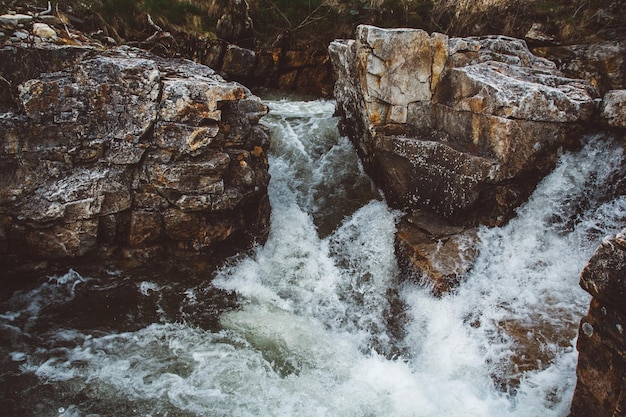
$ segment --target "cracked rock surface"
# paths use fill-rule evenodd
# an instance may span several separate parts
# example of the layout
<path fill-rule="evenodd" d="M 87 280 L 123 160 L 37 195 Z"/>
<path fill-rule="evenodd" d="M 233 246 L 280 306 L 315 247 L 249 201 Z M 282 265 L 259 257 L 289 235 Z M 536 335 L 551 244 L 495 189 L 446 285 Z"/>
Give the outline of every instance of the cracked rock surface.
<path fill-rule="evenodd" d="M 138 49 L 123 47 L 107 50 L 90 47 L 44 45 L 30 48 L 6 47 L 0 50 L 4 77 L 10 88 L 3 98 L 0 119 L 0 258 L 8 270 L 43 268 L 49 261 L 95 254 L 108 258 L 118 257 L 137 262 L 164 256 L 186 256 L 213 254 L 223 241 L 244 248 L 254 239 L 263 239 L 267 231 L 270 208 L 267 198 L 269 134 L 258 120 L 268 112 L 266 106 L 244 86 L 233 82 L 226 82 L 210 68 L 184 60 L 167 60 Z M 38 76 L 23 70 L 35 66 L 43 69 Z"/>

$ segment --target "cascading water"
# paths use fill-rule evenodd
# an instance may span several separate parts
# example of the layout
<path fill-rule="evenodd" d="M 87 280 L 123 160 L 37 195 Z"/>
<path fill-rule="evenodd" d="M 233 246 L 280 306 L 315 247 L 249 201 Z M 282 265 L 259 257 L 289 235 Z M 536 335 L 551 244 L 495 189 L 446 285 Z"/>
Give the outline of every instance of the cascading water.
<path fill-rule="evenodd" d="M 77 325 L 76 317 L 54 316 L 55 306 L 71 304 L 82 287 L 108 285 L 72 271 L 29 290 L 16 292 L 0 306 L 0 378 L 2 415 L 69 416 L 481 416 L 566 416 L 575 383 L 576 351 L 574 347 L 578 320 L 585 312 L 590 298 L 577 285 L 580 270 L 604 235 L 617 232 L 626 216 L 626 200 L 607 188 L 623 175 L 623 157 L 619 146 L 595 138 L 578 154 L 564 154 L 555 172 L 545 179 L 507 227 L 480 230 L 480 257 L 457 291 L 440 299 L 400 277 L 393 254 L 394 225 L 400 213 L 390 210 L 362 171 L 348 139 L 338 136 L 332 102 L 270 100 L 271 113 L 263 121 L 273 129 L 270 194 L 273 209 L 271 234 L 266 244 L 220 270 L 211 284 L 172 287 L 145 277 L 129 280 L 121 271 L 109 271 L 108 283 L 120 280 L 133 295 L 126 298 L 153 309 L 135 314 L 152 324 L 137 326 L 123 324 L 124 312 L 103 326 Z M 224 308 L 216 325 L 208 326 L 203 319 L 210 285 L 237 294 L 238 306 Z"/>

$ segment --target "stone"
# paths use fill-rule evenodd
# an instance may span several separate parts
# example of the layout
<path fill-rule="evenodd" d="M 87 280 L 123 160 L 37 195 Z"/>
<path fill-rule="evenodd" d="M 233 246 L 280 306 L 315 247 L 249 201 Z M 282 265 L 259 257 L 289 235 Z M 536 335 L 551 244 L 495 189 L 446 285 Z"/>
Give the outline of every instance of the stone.
<path fill-rule="evenodd" d="M 163 227 L 162 224 L 162 217 L 158 211 L 150 211 L 134 210 L 131 215 L 130 228 L 128 240 L 130 247 L 140 247 L 152 244 L 157 243 L 161 237 Z"/>
<path fill-rule="evenodd" d="M 607 237 L 597 249 L 581 273 L 580 285 L 593 296 L 587 315 L 581 319 L 577 347 L 579 354 L 577 370 L 577 382 L 571 407 L 571 417 L 594 416 L 603 417 L 622 415 L 626 393 L 626 336 L 623 331 L 626 324 L 626 307 L 623 302 L 626 292 L 626 229 L 616 235 Z"/>
<path fill-rule="evenodd" d="M 514 215 L 514 209 L 525 201 L 541 178 L 553 169 L 562 150 L 576 148 L 589 123 L 598 116 L 598 91 L 585 80 L 566 77 L 550 60 L 533 55 L 523 40 L 502 36 L 454 38 L 417 29 L 385 29 L 362 25 L 357 28 L 355 40 L 338 40 L 330 44 L 329 53 L 336 80 L 334 92 L 340 131 L 351 139 L 367 172 L 383 191 L 390 206 L 404 210 L 410 216 L 426 211 L 448 223 L 470 230 L 479 225 L 501 225 Z M 400 263 L 415 276 L 431 277 L 435 293 L 442 293 L 457 283 L 471 261 L 447 264 L 435 258 L 444 248 L 448 255 L 453 253 L 465 239 L 463 231 L 434 241 L 405 221 L 398 231 L 396 248 Z"/>
<path fill-rule="evenodd" d="M 611 90 L 605 94 L 602 104 L 601 116 L 608 121 L 609 126 L 621 128 L 626 128 L 626 90 Z"/>
<path fill-rule="evenodd" d="M 37 23 L 33 23 L 32 34 L 44 39 L 51 39 L 57 37 L 56 31 L 48 25 L 44 23 L 40 23 L 36 22 Z"/>
<path fill-rule="evenodd" d="M 440 218 L 426 212 L 414 212 L 405 217 L 398 223 L 395 241 L 395 250 L 404 275 L 429 288 L 434 295 L 441 296 L 457 287 L 471 267 L 478 253 L 477 246 L 478 239 L 475 229 L 467 229 L 457 226 L 451 225 Z"/>
<path fill-rule="evenodd" d="M 559 69 L 568 77 L 585 79 L 591 83 L 602 95 L 611 90 L 623 89 L 626 85 L 626 41 L 613 41 L 609 42 L 596 42 L 589 44 L 535 48 L 536 53 L 554 61 Z"/>
<path fill-rule="evenodd" d="M 262 241 L 267 234 L 270 213 L 267 198 L 269 177 L 266 153 L 270 144 L 268 129 L 258 123 L 269 109 L 242 84 L 227 82 L 210 68 L 184 60 L 164 59 L 141 50 L 127 47 L 100 50 L 57 46 L 49 43 L 42 49 L 36 45 L 27 50 L 0 51 L 11 58 L 11 63 L 1 63 L 8 84 L 15 87 L 16 94 L 0 116 L 0 260 L 5 267 L 3 274 L 17 273 L 21 265 L 41 266 L 50 262 L 72 262 L 82 256 L 98 256 L 111 262 L 138 265 L 152 261 L 230 252 L 221 242 L 228 239 L 231 249 L 246 248 L 255 240 Z M 51 72 L 37 66 L 49 61 Z M 221 258 L 215 257 L 210 261 L 218 265 Z"/>
<path fill-rule="evenodd" d="M 222 70 L 228 77 L 232 77 L 238 79 L 245 79 L 253 73 L 256 65 L 256 54 L 254 51 L 234 45 L 229 45 L 226 49 L 223 60 Z"/>
<path fill-rule="evenodd" d="M 31 22 L 33 20 L 33 16 L 29 15 L 16 13 L 17 14 L 6 14 L 0 15 L 0 23 L 14 26 L 18 26 L 18 24 Z"/>
<path fill-rule="evenodd" d="M 329 53 L 337 79 L 335 93 L 342 132 L 351 138 L 370 175 L 380 184 L 392 203 L 402 209 L 429 209 L 460 223 L 481 217 L 492 224 L 485 212 L 498 213 L 498 218 L 507 219 L 500 215 L 523 201 L 500 205 L 496 190 L 505 182 L 515 190 L 508 195 L 527 196 L 538 180 L 554 166 L 560 148 L 574 146 L 588 121 L 597 115 L 597 91 L 583 80 L 567 78 L 556 70 L 554 63 L 533 55 L 522 40 L 499 36 L 476 38 L 449 38 L 440 34 L 430 34 L 418 29 L 383 29 L 363 25 L 358 27 L 355 40 L 331 42 Z"/>
<path fill-rule="evenodd" d="M 524 36 L 525 40 L 537 44 L 552 44 L 556 42 L 554 36 L 548 35 L 546 29 L 542 23 L 535 22 L 527 32 Z"/>

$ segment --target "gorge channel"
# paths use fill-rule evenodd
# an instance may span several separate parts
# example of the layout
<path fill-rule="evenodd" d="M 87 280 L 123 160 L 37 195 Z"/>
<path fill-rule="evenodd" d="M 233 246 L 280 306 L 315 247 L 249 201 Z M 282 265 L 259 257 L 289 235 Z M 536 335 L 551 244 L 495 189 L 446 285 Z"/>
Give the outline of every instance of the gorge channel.
<path fill-rule="evenodd" d="M 149 276 L 129 277 L 122 271 L 108 271 L 102 281 L 72 270 L 1 300 L 0 314 L 2 406 L 13 416 L 194 416 L 567 416 L 575 382 L 577 327 L 589 304 L 589 296 L 577 285 L 581 269 L 603 237 L 620 230 L 626 213 L 626 198 L 609 191 L 624 176 L 622 147 L 606 138 L 590 138 L 579 154 L 563 154 L 554 172 L 543 180 L 513 220 L 501 228 L 480 228 L 480 255 L 458 290 L 439 299 L 399 275 L 393 251 L 395 224 L 401 213 L 389 209 L 362 170 L 349 140 L 338 135 L 333 102 L 269 99 L 270 114 L 262 121 L 272 129 L 270 200 L 272 205 L 272 228 L 267 242 L 221 269 L 210 283 L 186 282 L 175 284 L 154 280 Z M 131 317 L 123 312 L 105 325 L 70 325 L 84 312 L 68 309 L 63 314 L 46 314 L 72 304 L 86 287 L 130 291 L 124 300 L 136 300 L 152 309 Z M 207 294 L 214 294 L 213 285 L 229 300 L 235 292 L 238 302 L 227 302 L 214 325 L 206 316 Z"/>

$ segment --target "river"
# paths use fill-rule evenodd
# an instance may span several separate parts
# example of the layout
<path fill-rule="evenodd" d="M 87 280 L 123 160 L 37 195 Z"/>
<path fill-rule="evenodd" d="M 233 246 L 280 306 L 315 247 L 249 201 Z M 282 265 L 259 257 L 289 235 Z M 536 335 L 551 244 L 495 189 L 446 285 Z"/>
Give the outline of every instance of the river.
<path fill-rule="evenodd" d="M 626 217 L 626 199 L 612 188 L 625 175 L 622 148 L 606 139 L 590 137 L 581 153 L 564 153 L 555 171 L 544 180 L 510 223 L 500 228 L 480 228 L 480 256 L 458 290 L 439 299 L 400 276 L 393 250 L 395 223 L 402 213 L 390 209 L 363 171 L 349 140 L 338 135 L 333 101 L 283 99 L 266 100 L 272 112 L 262 120 L 272 131 L 270 199 L 273 207 L 268 242 L 232 260 L 214 275 L 200 282 L 182 277 L 154 280 L 150 275 L 130 276 L 123 271 L 109 269 L 99 278 L 76 270 L 46 278 L 0 301 L 0 411 L 10 416 L 307 416 L 399 417 L 492 416 L 567 416 L 575 382 L 577 325 L 591 298 L 578 285 L 580 271 L 603 237 L 620 230 Z M 80 304 L 75 299 L 93 294 Z"/>

